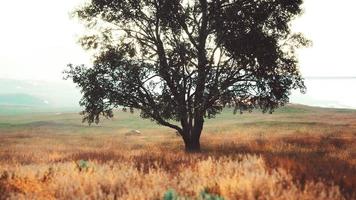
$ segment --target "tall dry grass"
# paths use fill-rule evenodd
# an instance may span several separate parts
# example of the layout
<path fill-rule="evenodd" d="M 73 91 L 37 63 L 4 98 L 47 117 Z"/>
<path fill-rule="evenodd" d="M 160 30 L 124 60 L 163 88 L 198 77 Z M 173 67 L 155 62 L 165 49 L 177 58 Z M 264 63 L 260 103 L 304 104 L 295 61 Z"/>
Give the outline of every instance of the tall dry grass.
<path fill-rule="evenodd" d="M 189 160 L 195 164 L 178 166 L 174 173 L 161 168 L 158 163 L 154 163 L 145 170 L 138 168 L 134 161 L 118 162 L 110 162 L 102 164 L 92 161 L 88 169 L 81 171 L 77 169 L 75 164 L 68 162 L 54 164 L 50 166 L 41 164 L 22 167 L 16 167 L 4 170 L 1 180 L 2 184 L 2 192 L 10 199 L 161 199 L 166 189 L 173 188 L 181 195 L 193 198 L 199 196 L 200 191 L 205 190 L 222 196 L 228 199 L 343 199 L 337 186 L 328 187 L 321 183 L 308 182 L 303 188 L 292 182 L 292 177 L 283 170 L 275 170 L 268 172 L 262 158 L 255 156 L 243 156 L 238 160 L 223 158 L 215 159 L 211 158 L 195 161 Z"/>
<path fill-rule="evenodd" d="M 250 114 L 235 116 L 226 112 L 213 120 L 207 121 L 202 139 L 202 154 L 186 154 L 180 138 L 176 137 L 173 131 L 153 126 L 149 122 L 139 121 L 137 117 L 120 113 L 114 121 L 106 121 L 100 126 L 90 128 L 80 124 L 80 116 L 74 115 L 4 117 L 0 117 L 0 141 L 0 199 L 162 199 L 166 192 L 173 190 L 183 199 L 201 199 L 201 191 L 231 199 L 356 199 L 356 113 L 351 111 L 311 108 L 305 107 L 301 108 L 287 107 L 285 111 L 271 115 Z M 139 128 L 142 135 L 125 136 L 125 132 Z"/>
<path fill-rule="evenodd" d="M 317 134 L 310 135 L 296 134 L 283 135 L 278 133 L 267 137 L 260 134 L 240 134 L 228 133 L 221 135 L 207 134 L 202 138 L 203 152 L 199 154 L 187 154 L 183 152 L 180 139 L 174 136 L 168 135 L 155 134 L 148 136 L 97 135 L 31 134 L 22 133 L 18 134 L 2 134 L 0 141 L 0 199 L 162 199 L 167 190 L 174 189 L 182 198 L 191 199 L 198 199 L 201 191 L 206 191 L 229 199 L 355 199 L 356 178 L 355 167 L 356 160 L 355 151 L 356 146 L 355 138 L 353 133 L 340 134 L 336 136 Z M 82 168 L 76 163 L 80 160 L 87 160 L 87 166 Z"/>

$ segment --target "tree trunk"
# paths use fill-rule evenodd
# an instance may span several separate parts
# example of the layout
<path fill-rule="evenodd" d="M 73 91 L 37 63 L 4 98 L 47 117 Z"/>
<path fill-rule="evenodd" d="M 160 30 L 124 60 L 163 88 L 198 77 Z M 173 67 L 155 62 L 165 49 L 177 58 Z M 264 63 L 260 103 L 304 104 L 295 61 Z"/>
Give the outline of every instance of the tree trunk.
<path fill-rule="evenodd" d="M 193 127 L 190 125 L 184 127 L 183 130 L 183 138 L 185 145 L 185 151 L 188 152 L 200 152 L 200 138 L 203 127 L 204 120 L 203 117 L 199 117 L 199 119 L 195 119 L 195 122 Z"/>
<path fill-rule="evenodd" d="M 195 152 L 199 152 L 201 151 L 200 146 L 200 138 L 198 137 L 191 137 L 190 139 L 186 140 L 184 140 L 185 146 L 185 151 L 188 152 L 194 153 Z"/>

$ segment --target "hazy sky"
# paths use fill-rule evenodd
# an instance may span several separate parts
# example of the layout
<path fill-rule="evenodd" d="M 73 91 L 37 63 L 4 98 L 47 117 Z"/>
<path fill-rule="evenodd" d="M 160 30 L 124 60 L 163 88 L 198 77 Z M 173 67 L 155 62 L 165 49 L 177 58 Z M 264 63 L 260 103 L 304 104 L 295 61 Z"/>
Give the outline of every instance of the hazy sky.
<path fill-rule="evenodd" d="M 40 80 L 62 80 L 62 72 L 68 63 L 80 64 L 89 62 L 89 57 L 76 42 L 83 31 L 82 26 L 75 20 L 69 18 L 69 11 L 85 0 L 10 0 L 12 1 L 1 1 L 0 12 L 0 78 L 6 78 Z M 356 6 L 356 0 L 304 0 L 305 14 L 294 23 L 294 29 L 299 32 L 304 32 L 307 37 L 313 41 L 313 48 L 304 49 L 299 52 L 301 70 L 304 76 L 356 76 L 355 52 L 356 44 L 356 14 L 354 10 Z M 350 91 L 350 87 L 355 88 L 356 85 L 347 85 L 342 89 L 325 88 L 326 83 L 334 85 L 329 82 L 320 83 L 309 86 L 308 97 L 331 101 L 336 101 L 337 93 L 344 94 L 343 98 L 351 98 L 355 103 L 346 105 L 356 106 L 356 92 Z M 343 83 L 337 83 L 342 87 Z"/>
<path fill-rule="evenodd" d="M 301 70 L 305 76 L 356 76 L 355 52 L 356 44 L 356 13 L 354 9 L 356 8 L 356 0 L 340 0 L 336 1 L 328 0 L 305 0 L 304 6 L 305 10 L 305 14 L 294 23 L 294 29 L 299 32 L 303 32 L 309 38 L 313 41 L 313 47 L 311 48 L 301 50 L 299 56 Z"/>
<path fill-rule="evenodd" d="M 87 55 L 76 42 L 82 31 L 82 27 L 75 19 L 70 19 L 69 14 L 71 10 L 84 0 L 12 0 L 10 1 L 2 1 L 0 5 L 0 25 L 1 29 L 0 34 L 0 78 L 32 79 L 39 80 L 61 80 L 63 71 L 68 63 L 87 63 L 89 59 Z"/>

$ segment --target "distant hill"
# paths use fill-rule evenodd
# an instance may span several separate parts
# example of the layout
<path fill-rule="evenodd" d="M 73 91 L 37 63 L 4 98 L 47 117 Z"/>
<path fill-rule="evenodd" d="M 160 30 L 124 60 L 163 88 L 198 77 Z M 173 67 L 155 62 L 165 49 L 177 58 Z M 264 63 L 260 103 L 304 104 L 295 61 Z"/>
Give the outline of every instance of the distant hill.
<path fill-rule="evenodd" d="M 38 81 L 24 80 L 2 79 L 0 78 L 0 114 L 20 114 L 38 112 L 72 112 L 81 110 L 79 103 L 81 97 L 80 90 L 70 81 L 59 81 L 55 82 L 47 81 Z M 342 108 L 352 108 L 336 101 L 328 100 L 317 100 L 307 95 L 302 95 L 298 92 L 293 92 L 290 98 L 293 104 L 287 106 L 279 109 L 275 112 L 308 112 L 320 108 L 314 107 L 309 107 L 312 106 Z M 309 106 L 302 106 L 297 104 L 311 105 Z M 343 109 L 339 109 L 341 112 L 346 111 Z"/>
<path fill-rule="evenodd" d="M 0 94 L 0 105 L 19 106 L 48 106 L 48 101 L 39 98 L 28 94 L 23 94 L 19 93 L 21 94 Z"/>
<path fill-rule="evenodd" d="M 8 79 L 0 79 L 0 115 L 17 115 L 39 113 L 76 112 L 80 110 L 79 103 L 81 95 L 79 89 L 75 88 L 74 84 L 68 81 L 58 81 L 56 82 L 46 81 L 16 80 Z"/>
<path fill-rule="evenodd" d="M 80 93 L 79 89 L 75 88 L 74 84 L 68 81 L 59 81 L 55 82 L 45 81 L 18 80 L 6 79 L 0 79 L 0 95 L 3 96 L 2 104 L 0 100 L 0 104 L 15 105 L 28 105 L 57 107 L 79 107 L 78 103 L 80 99 Z"/>

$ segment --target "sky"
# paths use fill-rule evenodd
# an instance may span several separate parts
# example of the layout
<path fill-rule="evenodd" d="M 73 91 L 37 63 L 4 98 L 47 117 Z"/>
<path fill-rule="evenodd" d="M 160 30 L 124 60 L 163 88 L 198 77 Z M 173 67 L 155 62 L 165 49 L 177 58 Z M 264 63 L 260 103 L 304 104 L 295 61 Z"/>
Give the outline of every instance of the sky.
<path fill-rule="evenodd" d="M 90 57 L 77 43 L 78 38 L 84 31 L 83 27 L 77 20 L 70 18 L 69 13 L 77 6 L 84 2 L 84 0 L 13 0 L 0 2 L 0 78 L 53 81 L 61 81 L 63 76 L 62 72 L 68 63 L 81 64 L 90 64 Z M 302 32 L 314 42 L 311 48 L 299 50 L 298 55 L 300 63 L 300 69 L 304 77 L 315 77 L 330 76 L 337 77 L 356 76 L 356 65 L 354 61 L 356 44 L 356 28 L 355 24 L 356 14 L 355 10 L 356 0 L 304 0 L 304 6 L 305 13 L 293 23 L 293 31 Z M 356 91 L 349 90 L 356 87 L 356 79 L 324 80 L 310 80 L 306 79 L 308 90 L 305 96 L 293 91 L 292 102 L 319 105 L 323 102 L 336 107 L 356 107 Z"/>
<path fill-rule="evenodd" d="M 83 28 L 77 20 L 70 18 L 70 11 L 82 2 L 82 0 L 13 0 L 9 1 L 2 1 L 0 5 L 0 46 L 0 78 L 30 79 L 33 80 L 53 80 L 57 81 L 62 79 L 62 72 L 68 63 L 88 63 L 90 59 L 86 53 L 77 43 L 78 38 L 83 31 Z"/>
<path fill-rule="evenodd" d="M 356 0 L 340 0 L 336 1 L 328 0 L 304 0 L 304 6 L 305 12 L 293 25 L 294 30 L 298 32 L 303 32 L 307 37 L 313 41 L 313 46 L 310 48 L 304 49 L 299 52 L 299 57 L 301 69 L 304 76 L 356 76 L 356 65 L 354 61 L 356 44 L 356 25 L 355 27 L 356 13 L 354 10 L 356 6 Z"/>

